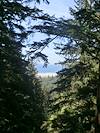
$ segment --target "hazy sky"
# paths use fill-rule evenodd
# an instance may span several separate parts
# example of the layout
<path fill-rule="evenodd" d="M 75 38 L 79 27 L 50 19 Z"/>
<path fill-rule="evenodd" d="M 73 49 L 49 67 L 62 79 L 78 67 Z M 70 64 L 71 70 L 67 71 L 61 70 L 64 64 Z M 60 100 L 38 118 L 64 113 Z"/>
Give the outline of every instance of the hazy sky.
<path fill-rule="evenodd" d="M 36 4 L 36 6 L 37 6 L 45 12 L 43 13 L 48 13 L 50 15 L 56 15 L 54 16 L 59 17 L 69 18 L 71 17 L 70 13 L 69 8 L 74 6 L 74 0 L 49 0 L 50 4 L 46 4 L 42 2 L 41 3 L 40 5 Z M 47 47 L 44 51 L 44 53 L 48 55 L 49 63 L 52 64 L 53 64 L 62 60 L 63 60 L 63 58 L 55 54 L 55 52 L 53 48 L 53 46 L 51 43 L 48 49 Z M 39 40 L 37 39 L 43 38 L 39 35 L 35 35 L 33 39 Z"/>
<path fill-rule="evenodd" d="M 61 17 L 65 16 L 67 18 L 71 17 L 70 16 L 69 11 L 69 7 L 73 7 L 74 3 L 74 0 L 49 0 L 50 4 L 49 5 L 42 2 L 41 3 L 39 6 L 43 11 L 44 9 L 44 12 L 49 13 L 51 15 L 55 15 L 57 17 Z"/>
<path fill-rule="evenodd" d="M 74 4 L 74 0 L 49 0 L 50 4 L 47 4 L 43 2 L 40 3 L 42 4 L 36 4 L 35 6 L 36 6 L 42 10 L 43 10 L 44 13 L 47 13 L 52 16 L 53 15 L 55 15 L 55 17 L 60 18 L 62 17 L 66 19 L 72 18 L 71 17 L 69 9 L 71 6 L 73 9 L 75 2 Z M 64 60 L 64 58 L 56 54 L 55 53 L 54 46 L 52 42 L 51 44 L 50 42 L 49 47 L 45 48 L 44 51 L 41 51 L 48 56 L 48 58 L 49 64 L 47 68 L 43 68 L 43 63 L 42 61 L 36 62 L 34 62 L 36 65 L 38 72 L 56 72 L 58 71 L 63 67 L 59 65 L 57 66 L 55 65 L 54 67 L 54 64 L 60 62 Z M 44 34 L 39 33 L 36 33 L 26 41 L 29 41 L 31 43 L 34 41 L 39 41 L 44 40 L 47 36 Z M 24 50 L 23 48 L 23 54 L 26 54 L 26 51 L 30 49 L 29 48 L 25 48 Z M 34 2 L 30 2 L 30 6 L 33 7 L 34 7 L 34 6 Z"/>

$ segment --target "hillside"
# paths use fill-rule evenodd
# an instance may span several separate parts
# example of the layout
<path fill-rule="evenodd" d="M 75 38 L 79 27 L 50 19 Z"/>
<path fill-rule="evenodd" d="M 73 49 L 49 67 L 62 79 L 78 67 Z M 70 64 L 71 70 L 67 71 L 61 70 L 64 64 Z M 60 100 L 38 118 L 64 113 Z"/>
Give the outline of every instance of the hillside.
<path fill-rule="evenodd" d="M 55 84 L 54 83 L 56 82 L 57 78 L 56 76 L 50 76 L 52 77 L 49 76 L 47 77 L 41 77 L 40 79 L 42 86 L 43 90 L 45 91 L 46 90 L 48 92 L 55 87 Z"/>

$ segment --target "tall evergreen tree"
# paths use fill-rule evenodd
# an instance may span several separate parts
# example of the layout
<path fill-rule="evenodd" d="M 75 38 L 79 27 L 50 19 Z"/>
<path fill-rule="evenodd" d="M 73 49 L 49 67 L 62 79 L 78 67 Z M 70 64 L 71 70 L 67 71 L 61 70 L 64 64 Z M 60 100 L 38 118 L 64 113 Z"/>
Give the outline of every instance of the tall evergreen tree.
<path fill-rule="evenodd" d="M 58 44 L 56 48 L 60 50 L 61 50 L 61 54 L 65 55 L 65 59 L 66 59 L 64 63 L 66 63 L 70 64 L 74 62 L 74 66 L 70 65 L 68 69 L 67 70 L 65 69 L 60 73 L 60 77 L 57 83 L 58 84 L 58 88 L 54 90 L 62 91 L 62 89 L 67 90 L 68 90 L 69 87 L 71 91 L 73 89 L 72 94 L 74 90 L 74 95 L 71 96 L 72 103 L 73 103 L 71 107 L 72 111 L 70 109 L 70 112 L 68 116 L 73 116 L 77 121 L 82 128 L 77 131 L 78 128 L 74 128 L 72 131 L 73 127 L 66 127 L 69 125 L 74 125 L 71 123 L 69 124 L 69 121 L 66 121 L 67 125 L 64 123 L 65 127 L 62 129 L 60 126 L 63 121 L 59 121 L 58 117 L 56 117 L 52 118 L 51 123 L 49 123 L 49 127 L 51 128 L 51 132 L 75 132 L 87 132 L 93 132 L 95 126 L 95 132 L 98 133 L 100 132 L 99 113 L 100 103 L 99 98 L 100 100 L 100 92 L 99 94 L 100 86 L 100 54 L 100 11 L 99 9 L 100 3 L 98 0 L 94 1 L 81 0 L 83 1 L 78 0 L 77 3 L 76 9 L 71 9 L 71 14 L 75 17 L 72 19 L 66 20 L 62 19 L 58 20 L 54 18 L 52 19 L 51 17 L 51 20 L 47 18 L 43 24 L 44 25 L 34 26 L 35 29 L 40 31 L 41 32 L 54 35 L 65 38 L 70 41 L 66 41 L 66 44 Z M 59 108 L 58 112 L 61 108 L 60 101 L 60 97 L 56 99 L 58 99 L 57 106 Z M 97 112 L 96 121 L 94 118 L 96 108 L 97 105 Z M 70 103 L 69 97 L 70 97 L 68 94 L 67 99 Z M 69 108 L 70 104 L 65 109 L 65 110 L 69 110 L 67 108 Z M 95 105 L 95 99 L 97 99 L 96 106 Z M 70 91 L 65 92 L 69 94 L 69 93 Z M 69 120 L 66 115 L 66 120 L 68 119 Z M 75 111 L 78 110 L 77 114 Z M 65 131 L 61 130 L 66 129 Z M 75 98 L 79 100 L 75 100 L 75 99 Z M 82 104 L 83 102 L 83 105 L 79 105 Z M 66 104 L 66 100 L 63 101 L 65 101 Z M 79 109 L 82 108 L 82 110 Z M 77 104 L 78 101 L 78 106 Z"/>
<path fill-rule="evenodd" d="M 38 9 L 34 8 L 33 9 L 28 6 L 26 2 L 30 2 L 27 0 L 28 1 L 20 0 L 22 1 L 16 0 L 1 0 L 0 3 L 0 107 L 1 105 L 0 114 L 0 132 L 3 133 L 37 133 L 42 132 L 40 128 L 42 123 L 42 121 L 44 118 L 43 114 L 42 99 L 41 102 L 42 96 L 42 92 L 41 94 L 39 82 L 33 74 L 33 76 L 28 73 L 32 73 L 28 69 L 28 62 L 24 60 L 24 56 L 22 54 L 22 50 L 24 39 L 28 38 L 26 37 L 32 32 L 26 28 L 23 24 L 23 22 L 25 22 L 28 17 L 32 17 L 30 18 L 33 19 L 37 16 L 40 11 Z M 36 1 L 39 2 L 39 0 Z"/>

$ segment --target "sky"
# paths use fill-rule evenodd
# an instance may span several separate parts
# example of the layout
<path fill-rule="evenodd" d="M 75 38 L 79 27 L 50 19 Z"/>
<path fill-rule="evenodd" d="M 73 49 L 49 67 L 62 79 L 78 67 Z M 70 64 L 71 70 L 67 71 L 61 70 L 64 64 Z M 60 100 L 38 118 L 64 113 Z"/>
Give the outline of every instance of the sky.
<path fill-rule="evenodd" d="M 36 6 L 43 10 L 44 13 L 47 13 L 52 16 L 52 15 L 56 15 L 54 16 L 58 18 L 62 17 L 67 19 L 70 18 L 71 18 L 70 12 L 69 9 L 70 7 L 74 7 L 74 0 L 49 0 L 49 2 L 51 3 L 47 4 L 43 2 L 42 1 L 40 5 L 38 4 L 36 4 Z M 50 66 L 52 65 L 53 66 L 54 64 L 59 62 L 63 60 L 63 57 L 59 56 L 60 55 L 55 54 L 55 50 L 53 48 L 53 44 L 51 43 L 49 47 L 44 49 L 43 53 L 47 55 L 48 57 L 49 64 L 47 68 L 48 69 L 46 69 L 42 67 L 39 66 L 43 63 L 41 62 L 39 62 L 39 64 L 37 66 L 38 71 L 40 72 L 44 71 L 42 72 L 46 71 L 48 72 L 50 71 L 49 67 L 52 68 L 54 68 Z M 35 40 L 39 40 L 45 38 L 45 36 L 39 34 L 35 34 L 37 35 L 34 35 L 33 39 Z M 57 65 L 57 70 L 59 70 L 58 66 Z M 54 69 L 56 69 L 55 66 Z"/>
<path fill-rule="evenodd" d="M 39 4 L 38 6 L 43 10 L 45 10 L 43 11 L 51 15 L 55 15 L 57 17 L 64 17 L 69 18 L 70 17 L 69 8 L 69 7 L 73 7 L 74 5 L 74 0 L 49 0 L 50 3 L 48 4 L 41 2 L 40 6 Z"/>

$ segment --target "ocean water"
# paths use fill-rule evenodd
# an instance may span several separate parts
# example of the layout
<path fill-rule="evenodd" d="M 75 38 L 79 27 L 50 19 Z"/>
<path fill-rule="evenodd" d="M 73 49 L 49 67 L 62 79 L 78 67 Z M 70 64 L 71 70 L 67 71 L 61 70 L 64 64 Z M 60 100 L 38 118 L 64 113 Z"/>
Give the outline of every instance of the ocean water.
<path fill-rule="evenodd" d="M 40 73 L 55 73 L 62 69 L 61 65 L 54 65 L 48 64 L 47 67 L 44 67 L 44 66 L 40 64 L 36 66 L 37 71 Z"/>

